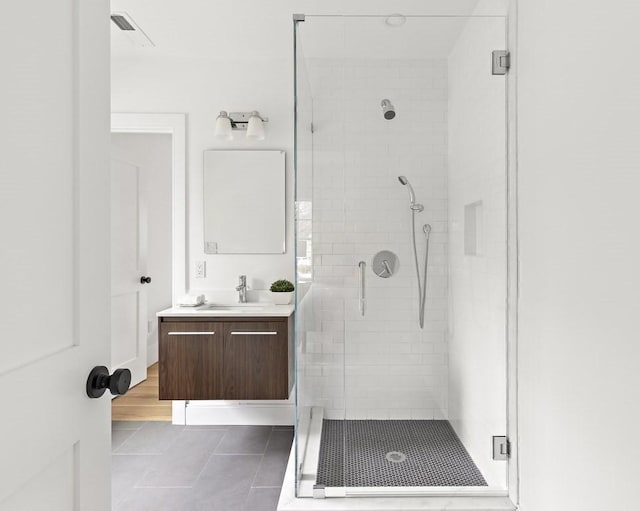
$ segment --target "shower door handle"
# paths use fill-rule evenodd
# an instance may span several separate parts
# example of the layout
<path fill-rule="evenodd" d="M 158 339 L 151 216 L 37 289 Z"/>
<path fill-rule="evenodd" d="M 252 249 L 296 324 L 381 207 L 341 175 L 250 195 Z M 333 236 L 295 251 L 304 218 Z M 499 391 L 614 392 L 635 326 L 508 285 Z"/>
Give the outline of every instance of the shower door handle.
<path fill-rule="evenodd" d="M 365 315 L 366 292 L 365 285 L 365 274 L 366 264 L 363 260 L 358 263 L 359 271 L 359 277 L 360 281 L 359 292 L 359 308 L 361 316 Z"/>

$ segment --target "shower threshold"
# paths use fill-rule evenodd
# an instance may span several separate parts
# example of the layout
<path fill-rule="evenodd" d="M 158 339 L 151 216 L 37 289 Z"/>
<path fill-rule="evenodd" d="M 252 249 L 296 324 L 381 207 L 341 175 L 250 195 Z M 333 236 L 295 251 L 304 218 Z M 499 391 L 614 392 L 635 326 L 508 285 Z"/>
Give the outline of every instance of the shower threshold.
<path fill-rule="evenodd" d="M 322 489 L 316 486 L 322 439 L 322 432 L 325 421 L 323 407 L 315 407 L 305 410 L 300 416 L 296 433 L 299 450 L 298 466 L 296 459 L 296 443 L 293 445 L 277 509 L 283 511 L 388 511 L 392 510 L 415 511 L 433 511 L 445 509 L 452 511 L 514 511 L 515 507 L 506 489 L 489 486 L 443 487 L 439 486 L 423 487 L 400 486 L 376 487 L 326 487 Z"/>

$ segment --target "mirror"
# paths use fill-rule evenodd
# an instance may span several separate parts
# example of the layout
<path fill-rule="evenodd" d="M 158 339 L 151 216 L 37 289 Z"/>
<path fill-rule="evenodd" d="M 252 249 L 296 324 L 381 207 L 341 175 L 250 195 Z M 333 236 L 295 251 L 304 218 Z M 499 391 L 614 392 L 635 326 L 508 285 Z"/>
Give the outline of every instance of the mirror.
<path fill-rule="evenodd" d="M 209 150 L 204 152 L 204 246 L 206 254 L 278 254 L 285 253 L 285 152 L 280 150 L 262 151 Z"/>

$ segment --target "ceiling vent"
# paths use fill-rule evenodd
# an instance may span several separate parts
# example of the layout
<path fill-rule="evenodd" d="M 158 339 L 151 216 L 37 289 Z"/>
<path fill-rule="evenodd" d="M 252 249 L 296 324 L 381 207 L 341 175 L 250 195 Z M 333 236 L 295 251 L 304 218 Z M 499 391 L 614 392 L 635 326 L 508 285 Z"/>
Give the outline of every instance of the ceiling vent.
<path fill-rule="evenodd" d="M 126 31 L 134 31 L 135 29 L 131 23 L 121 14 L 115 14 L 111 15 L 111 19 L 121 30 Z"/>
<path fill-rule="evenodd" d="M 152 47 L 156 45 L 151 40 L 139 26 L 131 17 L 127 12 L 113 12 L 110 17 L 112 21 L 134 46 L 139 47 Z"/>

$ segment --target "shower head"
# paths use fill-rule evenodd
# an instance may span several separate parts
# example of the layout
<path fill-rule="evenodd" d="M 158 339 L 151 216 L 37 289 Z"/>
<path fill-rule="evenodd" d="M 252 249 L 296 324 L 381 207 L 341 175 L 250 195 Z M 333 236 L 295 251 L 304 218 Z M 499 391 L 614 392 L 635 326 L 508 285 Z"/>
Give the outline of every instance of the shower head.
<path fill-rule="evenodd" d="M 390 120 L 394 118 L 396 114 L 394 106 L 392 104 L 389 99 L 384 99 L 381 101 L 381 105 L 383 112 L 384 117 L 386 120 Z"/>
<path fill-rule="evenodd" d="M 398 180 L 402 185 L 407 186 L 409 192 L 410 198 L 410 207 L 412 210 L 420 212 L 424 210 L 423 205 L 415 203 L 415 194 L 413 189 L 407 178 L 404 176 L 398 176 Z"/>

